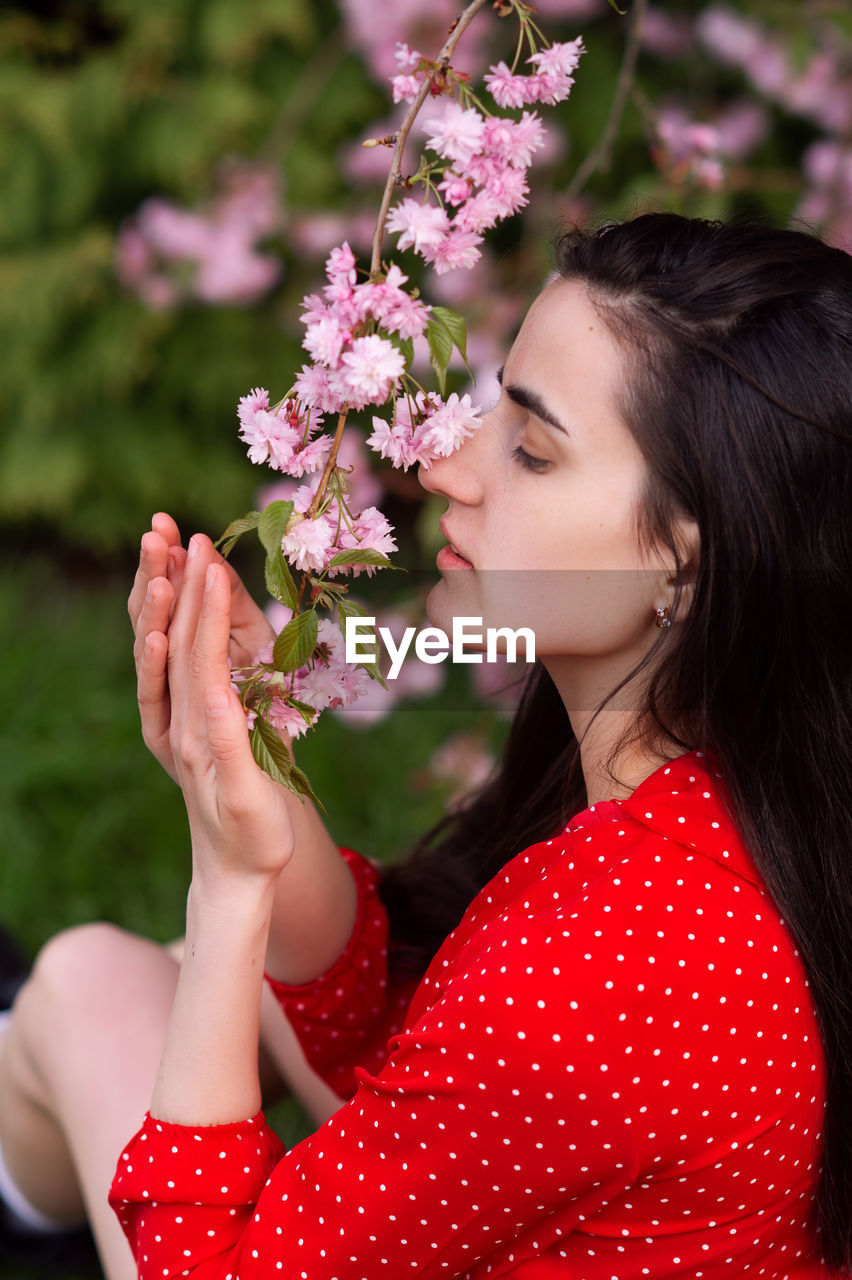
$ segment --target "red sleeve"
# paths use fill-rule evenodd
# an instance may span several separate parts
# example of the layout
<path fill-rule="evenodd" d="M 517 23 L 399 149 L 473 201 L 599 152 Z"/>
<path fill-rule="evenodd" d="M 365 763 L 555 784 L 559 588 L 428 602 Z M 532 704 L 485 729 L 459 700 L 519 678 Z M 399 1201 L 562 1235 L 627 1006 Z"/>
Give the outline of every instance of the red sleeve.
<path fill-rule="evenodd" d="M 535 921 L 498 921 L 472 938 L 448 980 L 438 979 L 417 994 L 423 1012 L 393 1040 L 388 1061 L 376 1077 L 359 1069 L 357 1094 L 314 1134 L 275 1162 L 274 1140 L 258 1118 L 243 1125 L 195 1130 L 147 1120 L 120 1162 L 110 1198 L 137 1257 L 140 1280 L 165 1280 L 187 1274 L 195 1280 L 272 1280 L 276 1275 L 313 1280 L 395 1280 L 414 1271 L 423 1280 L 477 1274 L 479 1259 L 497 1261 L 496 1275 L 562 1246 L 564 1236 L 635 1178 L 636 1164 L 615 1067 L 605 1073 L 600 1065 L 606 1042 L 594 998 L 566 1007 L 560 974 L 572 960 Z"/>
<path fill-rule="evenodd" d="M 355 925 L 346 948 L 334 965 L 311 983 L 294 986 L 267 979 L 294 1030 L 311 1067 L 342 1097 L 351 1097 L 355 1090 L 354 1069 L 358 1064 L 377 1071 L 387 1057 L 387 1039 L 401 1027 L 417 981 L 388 984 L 388 919 L 378 892 L 379 870 L 368 860 L 347 847 L 339 850 L 353 872 L 358 893 L 358 907 Z"/>

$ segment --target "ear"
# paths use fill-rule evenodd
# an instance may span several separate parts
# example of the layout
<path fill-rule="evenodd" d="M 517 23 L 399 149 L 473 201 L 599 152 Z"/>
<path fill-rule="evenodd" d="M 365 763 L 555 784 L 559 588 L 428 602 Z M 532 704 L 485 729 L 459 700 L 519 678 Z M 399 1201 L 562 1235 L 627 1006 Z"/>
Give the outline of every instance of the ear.
<path fill-rule="evenodd" d="M 697 523 L 684 517 L 675 522 L 674 534 L 680 568 L 668 574 L 665 588 L 667 604 L 671 604 L 677 594 L 679 598 L 676 621 L 681 622 L 688 617 L 692 607 L 695 583 L 700 559 L 700 536 Z"/>

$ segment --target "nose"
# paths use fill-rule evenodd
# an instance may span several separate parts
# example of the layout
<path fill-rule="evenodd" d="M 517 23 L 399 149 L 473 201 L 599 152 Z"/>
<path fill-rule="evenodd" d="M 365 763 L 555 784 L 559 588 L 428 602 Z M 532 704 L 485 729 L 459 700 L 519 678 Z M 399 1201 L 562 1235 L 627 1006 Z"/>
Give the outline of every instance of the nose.
<path fill-rule="evenodd" d="M 489 415 L 485 414 L 480 424 L 458 449 L 447 457 L 439 457 L 434 459 L 428 469 L 422 463 L 418 468 L 418 479 L 422 487 L 428 491 L 470 506 L 478 505 L 482 501 L 488 474 L 488 449 L 489 437 L 494 433 L 488 422 Z"/>

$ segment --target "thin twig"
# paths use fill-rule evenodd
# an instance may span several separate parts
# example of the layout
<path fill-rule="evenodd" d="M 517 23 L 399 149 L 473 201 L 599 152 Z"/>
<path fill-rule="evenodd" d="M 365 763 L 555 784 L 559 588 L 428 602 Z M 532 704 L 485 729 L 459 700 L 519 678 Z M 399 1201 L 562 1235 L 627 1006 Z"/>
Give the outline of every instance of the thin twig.
<path fill-rule="evenodd" d="M 324 495 L 331 475 L 334 469 L 339 448 L 348 413 L 348 406 L 344 406 L 338 417 L 338 422 L 332 446 L 330 451 L 318 486 L 308 512 L 308 518 L 315 518 Z"/>
<path fill-rule="evenodd" d="M 397 133 L 392 158 L 391 167 L 382 198 L 375 232 L 373 237 L 370 273 L 371 278 L 378 275 L 381 265 L 381 255 L 386 219 L 395 189 L 402 175 L 403 151 L 415 119 L 432 89 L 434 71 L 426 76 Z M 456 21 L 436 61 L 436 72 L 445 72 L 459 39 L 476 14 L 484 7 L 488 0 L 472 0 Z"/>
<path fill-rule="evenodd" d="M 613 147 L 618 134 L 623 114 L 634 78 L 639 53 L 642 24 L 647 7 L 647 0 L 634 0 L 625 50 L 608 117 L 600 138 L 576 172 L 565 193 L 566 200 L 575 198 L 595 171 L 600 168 L 606 173 L 611 165 Z"/>
<path fill-rule="evenodd" d="M 396 137 L 390 172 L 383 195 L 374 236 L 370 277 L 375 277 L 380 270 L 384 225 L 396 185 L 400 179 L 403 150 L 412 126 L 433 85 L 432 72 L 425 80 L 408 111 Z M 445 73 L 459 39 L 476 14 L 484 7 L 488 0 L 473 0 L 456 21 L 436 61 L 436 73 Z M 307 515 L 311 519 L 315 518 L 334 468 L 348 413 L 348 406 L 344 406 L 339 416 L 333 443 L 322 475 Z M 304 576 L 299 598 L 301 603 L 305 580 Z"/>

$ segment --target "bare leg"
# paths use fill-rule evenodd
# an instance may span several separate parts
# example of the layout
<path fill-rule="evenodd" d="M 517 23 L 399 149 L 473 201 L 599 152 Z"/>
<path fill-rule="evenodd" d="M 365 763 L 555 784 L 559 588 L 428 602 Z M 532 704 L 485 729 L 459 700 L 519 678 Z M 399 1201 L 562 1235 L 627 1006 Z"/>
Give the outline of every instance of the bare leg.
<path fill-rule="evenodd" d="M 131 1280 L 137 1274 L 130 1250 L 106 1199 L 120 1150 L 137 1129 L 150 1101 L 177 981 L 177 964 L 156 944 L 106 925 L 89 925 L 57 935 L 40 953 L 32 976 L 19 995 L 0 1059 L 0 1139 L 11 1175 L 34 1206 L 50 1217 L 71 1222 L 88 1215 L 109 1280 Z"/>
<path fill-rule="evenodd" d="M 150 1101 L 176 987 L 178 964 L 174 956 L 153 942 L 98 923 L 70 930 L 51 940 L 40 953 L 31 978 L 19 995 L 0 1053 L 0 1142 L 13 1179 L 34 1206 L 50 1217 L 71 1223 L 90 1218 L 108 1280 L 131 1280 L 137 1275 L 129 1249 L 106 1198 L 120 1151 L 138 1127 Z M 265 1092 L 281 1091 L 284 1081 L 320 1125 L 342 1102 L 319 1078 L 306 1063 L 293 1032 L 269 991 L 264 992 L 261 1029 L 267 1051 L 261 1055 Z"/>

